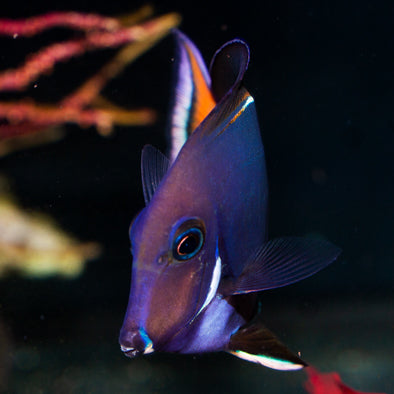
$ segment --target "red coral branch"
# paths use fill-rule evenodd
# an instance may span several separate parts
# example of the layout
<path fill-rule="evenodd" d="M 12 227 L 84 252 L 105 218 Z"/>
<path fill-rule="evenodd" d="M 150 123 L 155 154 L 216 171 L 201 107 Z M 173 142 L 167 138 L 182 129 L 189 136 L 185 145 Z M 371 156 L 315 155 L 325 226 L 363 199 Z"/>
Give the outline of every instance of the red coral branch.
<path fill-rule="evenodd" d="M 17 103 L 0 103 L 0 117 L 6 117 L 12 123 L 29 123 L 37 126 L 46 127 L 69 122 L 77 123 L 80 127 L 96 126 L 102 134 L 106 134 L 110 131 L 113 124 L 119 119 L 119 123 L 127 123 L 128 120 L 135 125 L 145 125 L 151 123 L 154 119 L 154 112 L 149 109 L 145 109 L 134 111 L 126 111 L 94 108 L 90 109 L 82 109 L 78 107 L 72 107 L 68 106 L 62 107 L 42 106 L 32 103 L 21 102 Z M 4 129 L 1 137 L 5 137 Z"/>
<path fill-rule="evenodd" d="M 75 30 L 79 30 L 88 32 L 94 30 L 101 30 L 112 31 L 120 27 L 120 23 L 117 19 L 93 14 L 86 14 L 75 12 L 51 12 L 40 16 L 17 20 L 11 19 L 1 19 L 0 24 L 0 35 L 9 35 L 14 37 L 21 36 L 30 37 L 52 28 L 57 27 L 65 27 Z"/>
<path fill-rule="evenodd" d="M 177 14 L 169 14 L 138 24 L 134 24 L 151 15 L 152 7 L 142 7 L 137 13 L 119 18 L 109 18 L 96 15 L 71 12 L 57 12 L 22 20 L 0 19 L 0 34 L 31 36 L 56 26 L 61 26 L 76 30 L 82 31 L 82 37 L 52 44 L 29 56 L 25 63 L 17 68 L 0 72 L 0 91 L 12 91 L 22 90 L 42 75 L 51 71 L 58 63 L 97 49 L 123 47 L 114 58 L 73 92 L 53 105 L 43 105 L 27 99 L 16 102 L 0 102 L 0 154 L 7 152 L 15 145 L 15 139 L 22 141 L 22 136 L 38 134 L 43 130 L 69 122 L 74 122 L 82 127 L 95 126 L 101 133 L 106 134 L 111 131 L 114 124 L 133 125 L 147 125 L 155 119 L 154 111 L 148 109 L 126 110 L 115 106 L 102 99 L 100 108 L 96 104 L 101 90 L 110 79 L 115 77 L 125 66 L 147 50 L 181 21 Z M 10 139 L 14 140 L 12 144 L 1 145 Z M 32 145 L 32 140 L 29 136 L 29 145 Z"/>
<path fill-rule="evenodd" d="M 164 16 L 137 26 L 133 26 L 128 28 L 119 28 L 111 32 L 101 32 L 93 31 L 88 33 L 83 39 L 71 40 L 53 44 L 43 49 L 29 58 L 25 64 L 14 70 L 8 70 L 0 74 L 0 91 L 9 90 L 21 90 L 42 74 L 47 73 L 52 70 L 55 64 L 61 62 L 68 60 L 73 57 L 81 55 L 89 51 L 105 48 L 114 48 L 137 41 L 143 41 L 156 34 L 161 29 L 168 16 Z M 4 21 L 0 19 L 0 27 Z"/>

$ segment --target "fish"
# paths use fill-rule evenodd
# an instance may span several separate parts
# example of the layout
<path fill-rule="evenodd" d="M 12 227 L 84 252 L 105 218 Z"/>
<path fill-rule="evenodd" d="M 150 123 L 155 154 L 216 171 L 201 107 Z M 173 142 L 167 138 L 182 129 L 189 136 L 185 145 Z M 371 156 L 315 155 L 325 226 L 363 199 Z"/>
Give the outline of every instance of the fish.
<path fill-rule="evenodd" d="M 312 275 L 332 263 L 340 253 L 340 248 L 325 240 L 299 237 L 286 237 L 268 240 L 267 227 L 268 188 L 265 157 L 254 100 L 242 83 L 249 61 L 249 47 L 243 40 L 235 39 L 224 44 L 215 54 L 208 70 L 199 51 L 190 39 L 180 31 L 175 31 L 177 46 L 177 61 L 172 113 L 170 119 L 169 148 L 166 156 L 150 144 L 143 148 L 141 158 L 141 174 L 145 206 L 133 221 L 129 231 L 133 260 L 129 300 L 119 339 L 121 350 L 129 357 L 156 352 L 179 353 L 183 354 L 225 351 L 242 359 L 280 370 L 297 370 L 308 364 L 290 350 L 262 323 L 258 303 L 257 292 L 291 284 Z"/>

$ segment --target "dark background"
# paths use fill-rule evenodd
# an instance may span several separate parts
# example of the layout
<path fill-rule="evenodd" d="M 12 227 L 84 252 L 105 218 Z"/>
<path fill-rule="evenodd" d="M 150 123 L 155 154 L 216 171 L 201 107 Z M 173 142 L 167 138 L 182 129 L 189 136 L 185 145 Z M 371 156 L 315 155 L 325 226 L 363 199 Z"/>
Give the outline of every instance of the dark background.
<path fill-rule="evenodd" d="M 250 45 L 251 61 L 244 83 L 255 99 L 266 153 L 270 188 L 269 236 L 321 234 L 344 249 L 341 258 L 321 273 L 293 286 L 268 292 L 260 296 L 264 305 L 274 319 L 292 303 L 290 310 L 315 316 L 328 305 L 361 305 L 387 305 L 386 314 L 393 320 L 394 234 L 394 53 L 394 2 L 332 1 L 271 1 L 255 3 L 166 1 L 154 3 L 157 15 L 171 11 L 178 11 L 183 17 L 181 28 L 198 46 L 207 62 L 220 45 L 236 36 L 243 39 Z M 67 126 L 67 136 L 59 142 L 12 154 L 0 159 L 0 171 L 10 178 L 14 192 L 25 207 L 50 214 L 68 231 L 82 240 L 98 240 L 105 248 L 101 258 L 88 264 L 82 276 L 75 280 L 60 279 L 30 280 L 12 276 L 0 281 L 0 311 L 15 343 L 20 343 L 29 338 L 42 344 L 62 338 L 89 338 L 93 341 L 110 341 L 109 352 L 118 352 L 116 339 L 128 298 L 131 261 L 128 236 L 129 223 L 143 205 L 139 168 L 140 152 L 143 145 L 150 143 L 165 151 L 165 131 L 170 102 L 174 42 L 169 36 L 127 69 L 107 86 L 104 93 L 119 104 L 129 108 L 147 106 L 159 111 L 159 120 L 154 126 L 142 128 L 117 128 L 111 137 L 103 138 L 92 129 L 82 130 L 75 126 Z M 103 51 L 58 66 L 52 75 L 40 78 L 39 89 L 29 93 L 39 99 L 50 101 L 59 97 L 105 62 L 111 51 Z M 53 10 L 76 10 L 118 15 L 137 9 L 144 2 L 40 1 L 26 3 L 8 2 L 1 6 L 1 17 L 25 17 Z M 60 29 L 33 39 L 1 39 L 0 67 L 4 69 L 19 64 L 27 54 L 56 39 L 68 37 L 67 32 Z M 361 324 L 371 324 L 368 313 L 360 306 Z M 222 362 L 219 357 L 210 363 Z"/>

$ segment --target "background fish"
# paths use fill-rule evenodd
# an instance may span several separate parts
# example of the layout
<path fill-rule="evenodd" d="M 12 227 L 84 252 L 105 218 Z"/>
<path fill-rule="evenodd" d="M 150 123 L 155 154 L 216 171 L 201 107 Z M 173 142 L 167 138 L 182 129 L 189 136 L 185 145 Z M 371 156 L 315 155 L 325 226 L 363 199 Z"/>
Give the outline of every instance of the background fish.
<path fill-rule="evenodd" d="M 208 73 L 197 49 L 182 33 L 176 32 L 179 49 L 178 78 L 175 92 L 171 131 L 170 160 L 149 145 L 142 152 L 142 180 L 146 206 L 131 225 L 130 234 L 133 257 L 132 278 L 129 303 L 120 336 L 121 350 L 129 356 L 156 351 L 164 352 L 195 353 L 225 350 L 241 358 L 277 369 L 288 370 L 301 368 L 307 364 L 277 340 L 275 336 L 256 319 L 257 307 L 256 292 L 287 285 L 312 275 L 332 262 L 340 253 L 340 249 L 326 241 L 291 237 L 267 241 L 266 229 L 268 192 L 264 153 L 253 99 L 241 83 L 249 61 L 248 45 L 239 40 L 230 41 L 218 50 L 213 59 Z"/>

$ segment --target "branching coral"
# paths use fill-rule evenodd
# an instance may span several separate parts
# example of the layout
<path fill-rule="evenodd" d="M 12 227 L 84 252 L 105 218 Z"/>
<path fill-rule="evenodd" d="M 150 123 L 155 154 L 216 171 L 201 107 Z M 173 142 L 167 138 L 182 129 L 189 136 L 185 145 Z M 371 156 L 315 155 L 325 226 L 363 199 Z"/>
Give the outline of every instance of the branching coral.
<path fill-rule="evenodd" d="M 109 134 L 115 125 L 146 125 L 155 121 L 155 112 L 147 108 L 132 110 L 118 107 L 100 95 L 103 88 L 129 64 L 151 47 L 179 23 L 180 17 L 174 13 L 152 18 L 152 8 L 147 6 L 132 14 L 117 18 L 73 12 L 52 12 L 36 17 L 19 20 L 0 19 L 0 35 L 15 39 L 34 37 L 49 29 L 60 27 L 71 30 L 72 36 L 66 40 L 53 42 L 27 57 L 24 63 L 13 69 L 0 71 L 0 94 L 22 92 L 22 98 L 17 101 L 0 100 L 0 156 L 16 150 L 56 139 L 61 135 L 60 126 L 66 123 L 75 123 L 82 127 L 94 126 L 101 134 Z M 0 277 L 11 271 L 34 277 L 56 274 L 71 277 L 80 274 L 86 260 L 98 255 L 100 247 L 95 243 L 81 243 L 65 233 L 48 217 L 25 211 L 0 188 Z M 89 52 L 109 48 L 119 49 L 110 61 L 94 72 L 75 89 L 54 103 L 44 103 L 27 97 L 26 89 L 39 83 L 41 77 L 51 72 L 58 64 L 83 55 Z"/>
<path fill-rule="evenodd" d="M 95 126 L 101 134 L 108 134 L 116 124 L 127 125 L 146 125 L 152 123 L 155 118 L 154 111 L 146 108 L 131 110 L 118 107 L 99 97 L 100 93 L 107 83 L 118 74 L 130 63 L 151 47 L 179 23 L 180 17 L 173 13 L 147 20 L 152 14 L 152 7 L 144 7 L 136 13 L 120 18 L 110 18 L 97 15 L 69 12 L 50 13 L 37 17 L 19 20 L 0 19 L 0 34 L 15 38 L 34 36 L 53 27 L 65 27 L 79 32 L 80 37 L 53 43 L 30 55 L 23 64 L 16 68 L 0 72 L 0 92 L 22 90 L 35 83 L 39 77 L 50 72 L 59 63 L 95 50 L 107 48 L 121 48 L 114 58 L 106 64 L 96 73 L 85 81 L 74 91 L 56 103 L 47 104 L 39 103 L 27 98 L 12 102 L 0 101 L 0 154 L 5 154 L 16 148 L 56 138 L 56 127 L 68 122 L 76 123 L 82 127 Z"/>

